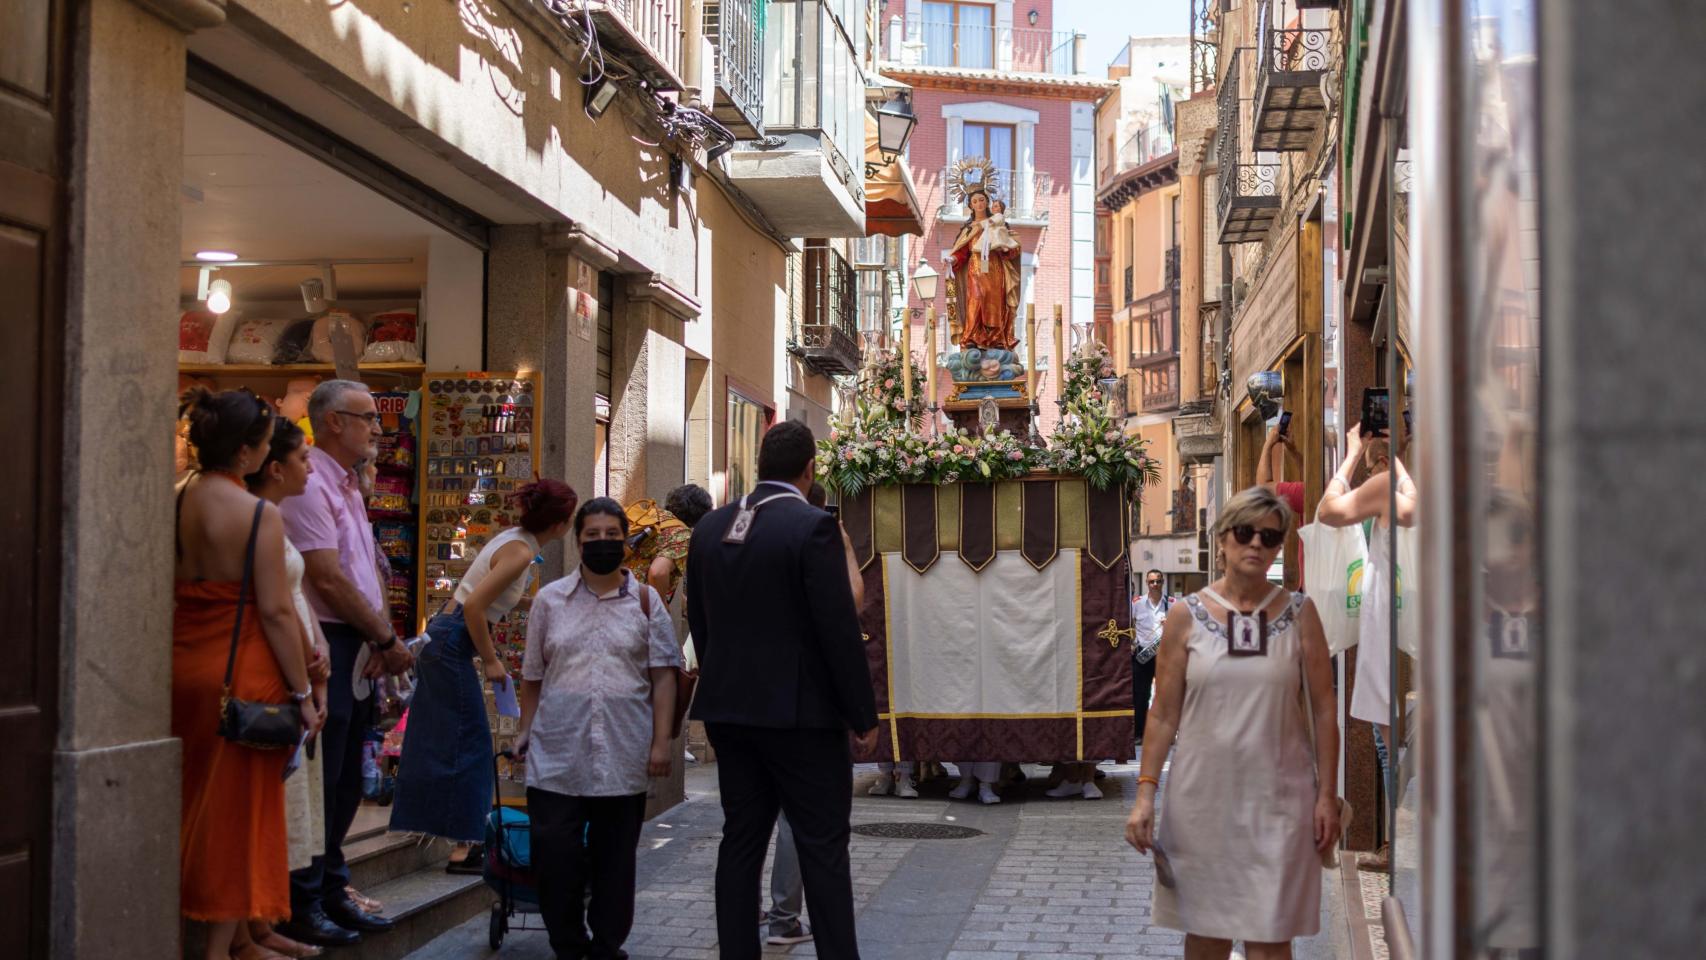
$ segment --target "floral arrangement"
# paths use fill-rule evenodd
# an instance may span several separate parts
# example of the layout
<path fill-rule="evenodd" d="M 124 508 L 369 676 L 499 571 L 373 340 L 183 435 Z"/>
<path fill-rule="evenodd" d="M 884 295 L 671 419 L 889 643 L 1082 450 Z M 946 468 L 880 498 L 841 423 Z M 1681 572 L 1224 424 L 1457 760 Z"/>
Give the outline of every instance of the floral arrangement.
<path fill-rule="evenodd" d="M 904 417 L 921 418 L 925 410 L 927 381 L 923 372 L 916 364 L 911 364 L 912 392 L 911 410 L 907 408 L 902 377 L 902 359 L 897 349 L 883 349 L 873 353 L 860 378 L 859 398 L 873 411 L 885 418 L 898 421 Z"/>
<path fill-rule="evenodd" d="M 1084 476 L 1097 490 L 1128 483 L 1134 491 L 1144 484 L 1160 482 L 1159 469 L 1140 438 L 1127 436 L 1109 414 L 1097 380 L 1114 375 L 1108 349 L 1091 342 L 1066 363 L 1066 416 L 1046 446 L 1036 446 L 1008 431 L 989 431 L 980 435 L 951 427 L 934 436 L 907 430 L 906 405 L 900 387 L 901 361 L 893 350 L 878 352 L 863 372 L 853 411 L 819 444 L 818 475 L 827 488 L 851 497 L 869 488 L 904 483 L 991 482 L 1019 478 L 1039 469 Z M 922 373 L 915 366 L 912 417 L 920 417 L 924 411 Z"/>

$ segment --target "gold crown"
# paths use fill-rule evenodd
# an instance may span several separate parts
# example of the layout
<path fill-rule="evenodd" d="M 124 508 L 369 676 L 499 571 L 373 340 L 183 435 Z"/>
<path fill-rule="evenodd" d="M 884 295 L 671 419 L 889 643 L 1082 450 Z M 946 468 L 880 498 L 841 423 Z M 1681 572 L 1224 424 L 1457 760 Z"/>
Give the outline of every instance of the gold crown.
<path fill-rule="evenodd" d="M 983 192 L 993 202 L 997 197 L 995 186 L 998 170 L 987 157 L 965 157 L 955 163 L 949 170 L 947 176 L 947 187 L 955 204 L 964 204 L 972 192 Z"/>

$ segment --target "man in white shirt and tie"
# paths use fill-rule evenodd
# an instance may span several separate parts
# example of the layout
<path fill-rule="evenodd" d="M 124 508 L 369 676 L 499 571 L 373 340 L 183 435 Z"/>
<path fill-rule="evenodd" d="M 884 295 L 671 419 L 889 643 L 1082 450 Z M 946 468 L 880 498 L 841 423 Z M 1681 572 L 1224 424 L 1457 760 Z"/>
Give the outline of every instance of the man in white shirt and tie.
<path fill-rule="evenodd" d="M 1157 569 L 1150 569 L 1145 576 L 1145 591 L 1133 597 L 1131 622 L 1133 630 L 1133 683 L 1136 743 L 1142 744 L 1148 708 L 1156 670 L 1156 654 L 1167 614 L 1175 598 L 1164 594 L 1164 575 Z"/>

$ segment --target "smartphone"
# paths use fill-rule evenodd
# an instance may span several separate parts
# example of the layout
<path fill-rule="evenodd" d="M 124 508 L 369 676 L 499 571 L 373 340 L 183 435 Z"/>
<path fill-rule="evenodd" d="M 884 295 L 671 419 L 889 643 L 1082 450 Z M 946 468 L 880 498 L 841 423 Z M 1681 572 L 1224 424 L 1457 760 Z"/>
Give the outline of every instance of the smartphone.
<path fill-rule="evenodd" d="M 824 509 L 833 517 L 839 520 L 840 508 L 838 504 L 827 504 Z"/>
<path fill-rule="evenodd" d="M 1363 395 L 1362 410 L 1360 425 L 1361 433 L 1365 438 L 1390 433 L 1390 396 L 1387 388 L 1365 388 Z"/>
<path fill-rule="evenodd" d="M 1289 427 L 1292 420 L 1292 411 L 1283 411 L 1280 416 L 1277 431 L 1279 436 L 1289 436 Z"/>
<path fill-rule="evenodd" d="M 1402 416 L 1405 426 L 1405 434 L 1406 442 L 1413 435 L 1413 408 L 1406 406 L 1402 412 Z"/>

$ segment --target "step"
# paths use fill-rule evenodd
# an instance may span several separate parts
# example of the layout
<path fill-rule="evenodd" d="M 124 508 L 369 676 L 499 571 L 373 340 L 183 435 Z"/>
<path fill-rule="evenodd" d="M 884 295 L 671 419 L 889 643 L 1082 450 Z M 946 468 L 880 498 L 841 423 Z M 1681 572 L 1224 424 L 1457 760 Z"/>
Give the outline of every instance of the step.
<path fill-rule="evenodd" d="M 366 888 L 357 887 L 385 904 L 384 915 L 396 922 L 394 928 L 388 932 L 365 935 L 361 943 L 353 947 L 328 951 L 327 956 L 339 960 L 399 960 L 451 929 L 489 911 L 496 897 L 477 875 L 447 874 L 440 862 Z"/>
<path fill-rule="evenodd" d="M 350 870 L 351 884 L 358 890 L 369 895 L 372 888 L 430 866 L 442 870 L 454 846 L 450 841 L 413 834 L 377 832 L 345 841 L 343 850 Z"/>

